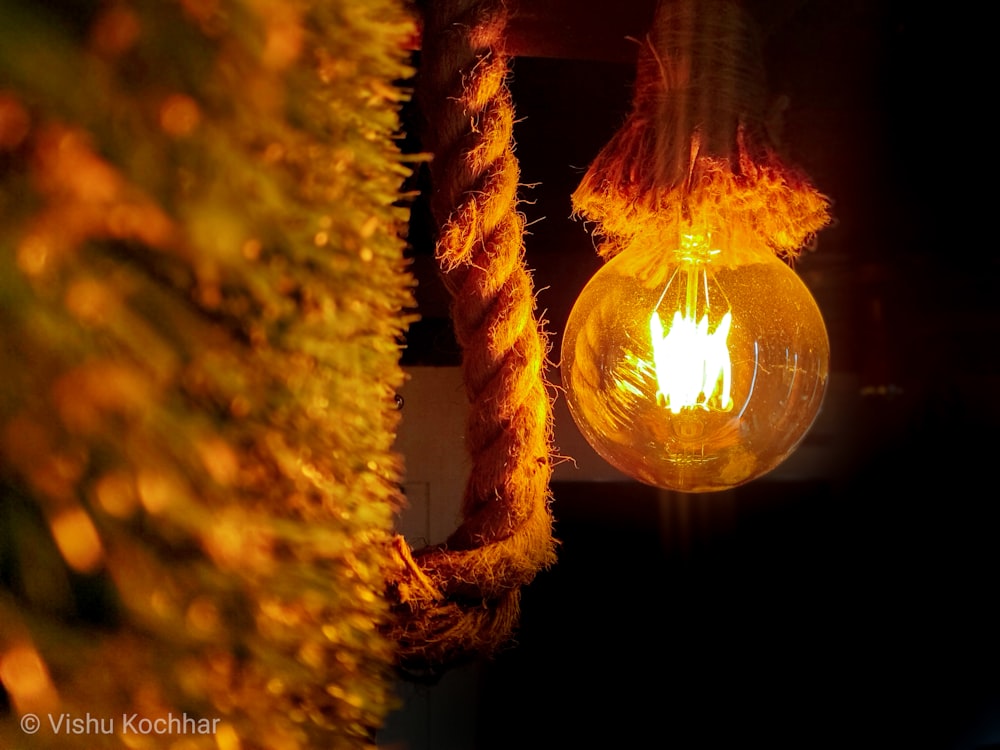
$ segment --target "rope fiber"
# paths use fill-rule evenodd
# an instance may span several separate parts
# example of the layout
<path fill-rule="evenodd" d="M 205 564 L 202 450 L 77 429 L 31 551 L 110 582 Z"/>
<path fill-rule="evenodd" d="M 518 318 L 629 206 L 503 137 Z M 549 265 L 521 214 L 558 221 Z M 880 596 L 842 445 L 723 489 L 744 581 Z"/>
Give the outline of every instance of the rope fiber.
<path fill-rule="evenodd" d="M 805 175 L 782 160 L 770 138 L 766 122 L 764 73 L 756 24 L 741 4 L 732 0 L 660 0 L 651 28 L 640 47 L 632 111 L 624 124 L 593 161 L 572 197 L 575 214 L 596 223 L 603 240 L 598 252 L 607 261 L 642 235 L 659 238 L 679 236 L 679 226 L 695 220 L 726 227 L 782 256 L 793 257 L 829 222 L 828 200 L 813 188 Z"/>
<path fill-rule="evenodd" d="M 463 375 L 470 407 L 465 438 L 472 464 L 462 503 L 462 522 L 445 543 L 412 552 L 404 539 L 397 537 L 392 545 L 399 567 L 388 591 L 397 617 L 392 636 L 398 643 L 400 670 L 410 677 L 434 676 L 458 661 L 492 652 L 508 642 L 518 621 L 520 589 L 556 560 L 549 490 L 551 471 L 551 398 L 543 375 L 549 347 L 542 323 L 536 317 L 532 278 L 524 263 L 524 218 L 518 210 L 519 167 L 513 149 L 514 110 L 506 81 L 510 69 L 504 46 L 507 11 L 498 0 L 445 0 L 431 3 L 426 12 L 417 98 L 427 120 L 423 141 L 433 155 L 431 208 L 438 230 L 436 256 L 444 282 L 452 297 L 452 317 L 457 339 L 463 350 Z"/>

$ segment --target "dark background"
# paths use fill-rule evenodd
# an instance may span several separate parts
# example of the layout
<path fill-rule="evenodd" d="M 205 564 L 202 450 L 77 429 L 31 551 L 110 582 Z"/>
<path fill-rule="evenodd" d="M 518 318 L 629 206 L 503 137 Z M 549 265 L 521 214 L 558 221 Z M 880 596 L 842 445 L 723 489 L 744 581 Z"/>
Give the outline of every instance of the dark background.
<path fill-rule="evenodd" d="M 974 748 L 1000 746 L 999 512 L 996 485 L 1000 322 L 992 181 L 995 143 L 985 19 L 972 5 L 850 0 L 759 1 L 748 6 L 761 25 L 769 90 L 789 98 L 782 141 L 787 153 L 833 201 L 834 223 L 795 265 L 823 310 L 831 341 L 831 391 L 797 468 L 720 495 L 686 496 L 627 482 L 583 482 L 563 472 L 553 486 L 560 561 L 523 592 L 522 627 L 515 646 L 480 666 L 474 716 L 475 748 Z M 652 2 L 553 1 L 521 4 L 511 33 L 517 54 L 510 83 L 519 120 L 515 130 L 529 233 L 526 252 L 558 360 L 559 335 L 575 297 L 599 265 L 587 228 L 570 218 L 570 196 L 589 162 L 619 127 L 630 107 L 635 45 L 652 15 Z M 422 320 L 410 332 L 405 364 L 453 365 L 460 361 L 448 325 L 447 299 L 435 277 L 424 208 L 418 200 L 411 236 Z"/>

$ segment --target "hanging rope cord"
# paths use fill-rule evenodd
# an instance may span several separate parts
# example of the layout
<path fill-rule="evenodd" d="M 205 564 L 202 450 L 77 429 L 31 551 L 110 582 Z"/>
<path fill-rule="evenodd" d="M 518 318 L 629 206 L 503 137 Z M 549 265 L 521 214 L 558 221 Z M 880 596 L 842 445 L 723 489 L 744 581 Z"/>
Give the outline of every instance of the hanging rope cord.
<path fill-rule="evenodd" d="M 508 59 L 504 51 L 506 16 L 502 1 L 461 0 L 433 3 L 426 15 L 418 97 L 428 122 L 424 141 L 433 153 L 431 210 L 438 228 L 436 255 L 445 285 L 452 296 L 452 316 L 457 339 L 463 350 L 463 374 L 470 407 L 465 441 L 472 464 L 462 503 L 462 523 L 444 544 L 412 552 L 400 536 L 393 541 L 399 568 L 389 587 L 397 617 L 392 636 L 398 644 L 401 669 L 412 674 L 433 672 L 467 656 L 491 652 L 508 641 L 519 617 L 520 589 L 555 560 L 549 490 L 551 471 L 551 406 L 543 374 L 549 345 L 535 312 L 533 281 L 524 263 L 524 218 L 517 209 L 519 171 L 512 140 L 514 112 L 507 83 Z"/>
<path fill-rule="evenodd" d="M 640 47 L 632 112 L 624 124 L 593 161 L 572 197 L 575 214 L 594 222 L 604 241 L 598 249 L 603 259 L 610 259 L 643 233 L 669 238 L 699 216 L 761 242 L 781 257 L 794 257 L 829 221 L 828 200 L 814 189 L 805 175 L 782 161 L 768 125 L 763 64 L 757 27 L 742 4 L 733 0 L 660 0 L 651 28 Z"/>

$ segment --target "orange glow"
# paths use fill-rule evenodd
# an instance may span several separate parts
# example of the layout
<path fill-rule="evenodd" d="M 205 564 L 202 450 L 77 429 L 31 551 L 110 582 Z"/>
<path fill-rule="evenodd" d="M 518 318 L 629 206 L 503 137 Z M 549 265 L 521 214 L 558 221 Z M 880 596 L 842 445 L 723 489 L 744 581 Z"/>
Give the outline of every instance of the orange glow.
<path fill-rule="evenodd" d="M 64 423 L 84 433 L 89 433 L 100 429 L 103 418 L 111 414 L 130 416 L 141 414 L 150 402 L 152 395 L 149 383 L 138 369 L 107 360 L 98 360 L 81 365 L 61 376 L 53 386 L 52 398 Z M 87 295 L 82 295 L 81 305 L 95 301 Z M 101 308 L 89 308 L 90 313 Z"/>
<path fill-rule="evenodd" d="M 58 697 L 42 658 L 30 643 L 22 642 L 14 645 L 0 655 L 0 680 L 19 712 L 37 711 L 54 708 L 58 701 Z"/>
<path fill-rule="evenodd" d="M 46 237 L 41 234 L 27 234 L 21 241 L 17 249 L 17 264 L 19 269 L 28 276 L 37 276 L 43 273 L 51 254 L 51 249 Z"/>
<path fill-rule="evenodd" d="M 220 438 L 213 437 L 198 441 L 197 448 L 199 455 L 206 470 L 215 482 L 221 485 L 227 486 L 234 484 L 238 478 L 240 469 L 238 456 L 235 450 L 230 445 Z"/>
<path fill-rule="evenodd" d="M 679 236 L 676 246 L 664 246 L 661 233 L 643 239 L 613 258 L 592 279 L 579 297 L 567 322 L 563 340 L 561 372 L 570 412 L 588 443 L 615 468 L 647 484 L 684 492 L 718 491 L 743 484 L 771 471 L 793 452 L 813 422 L 823 400 L 828 377 L 829 345 L 821 314 L 809 291 L 791 269 L 760 243 L 734 244 L 731 237 L 692 232 Z"/>
<path fill-rule="evenodd" d="M 170 477 L 155 470 L 147 469 L 141 471 L 137 479 L 137 486 L 138 494 L 144 508 L 150 513 L 155 515 L 164 511 L 176 497 L 179 490 Z"/>
<path fill-rule="evenodd" d="M 80 320 L 84 322 L 96 325 L 105 324 L 118 310 L 119 306 L 117 297 L 111 285 L 94 278 L 84 277 L 73 281 L 69 284 L 64 298 L 67 310 Z"/>
<path fill-rule="evenodd" d="M 731 364 L 727 346 L 727 340 L 731 322 L 731 313 L 727 313 L 714 332 L 709 332 L 707 315 L 697 322 L 676 311 L 666 336 L 658 314 L 654 312 L 650 320 L 650 326 L 654 363 L 658 384 L 657 398 L 675 415 L 685 408 L 717 406 L 722 411 L 731 411 L 733 403 L 730 395 L 731 381 Z"/>
<path fill-rule="evenodd" d="M 266 20 L 264 48 L 261 61 L 265 67 L 275 70 L 283 70 L 296 61 L 301 53 L 305 36 L 300 16 L 300 11 L 293 5 L 283 2 L 275 2 L 268 0 L 258 0 L 259 11 Z"/>
<path fill-rule="evenodd" d="M 31 122 L 27 111 L 15 96 L 0 90 L 0 151 L 15 149 L 22 143 L 29 133 Z"/>
<path fill-rule="evenodd" d="M 729 411 L 734 407 L 731 395 L 732 369 L 728 343 L 733 314 L 727 309 L 710 331 L 709 273 L 697 264 L 685 262 L 671 279 L 663 293 L 664 298 L 676 282 L 682 281 L 683 289 L 678 291 L 676 304 L 666 306 L 667 314 L 674 313 L 666 330 L 657 310 L 650 316 L 650 331 L 654 368 L 657 380 L 657 401 L 676 415 L 683 409 L 703 408 Z M 726 300 L 715 300 L 717 306 Z"/>
<path fill-rule="evenodd" d="M 100 565 L 103 559 L 103 549 L 97 531 L 88 515 L 82 508 L 73 508 L 64 511 L 55 516 L 50 523 L 53 536 L 60 551 L 69 566 L 78 572 L 87 573 L 95 571 Z"/>
<path fill-rule="evenodd" d="M 650 334 L 657 385 L 657 402 L 676 415 L 683 409 L 712 409 L 716 411 L 729 411 L 734 407 L 731 396 L 732 368 L 728 342 L 733 318 L 725 293 L 720 289 L 711 270 L 713 261 L 722 251 L 713 247 L 710 233 L 690 231 L 680 235 L 679 264 L 668 279 L 650 319 Z M 660 314 L 661 309 L 669 320 L 669 327 L 665 329 Z"/>
<path fill-rule="evenodd" d="M 192 601 L 186 612 L 186 621 L 189 629 L 194 633 L 200 636 L 211 636 L 219 630 L 220 624 L 220 615 L 214 602 L 208 596 L 201 596 Z"/>
<path fill-rule="evenodd" d="M 98 54 L 108 57 L 115 57 L 129 50 L 139 38 L 141 33 L 141 23 L 138 15 L 124 4 L 117 3 L 111 5 L 98 16 L 91 30 L 91 43 Z"/>
<path fill-rule="evenodd" d="M 137 499 L 135 486 L 130 476 L 124 472 L 107 474 L 98 480 L 95 491 L 98 502 L 105 511 L 116 517 L 125 518 L 131 515 L 137 507 Z"/>
<path fill-rule="evenodd" d="M 232 511 L 216 517 L 206 530 L 203 541 L 207 552 L 221 568 L 243 571 L 247 573 L 266 573 L 274 566 L 274 539 L 268 529 L 248 515 L 237 511 Z"/>
<path fill-rule="evenodd" d="M 50 125 L 33 132 L 31 177 L 45 204 L 26 228 L 17 250 L 18 267 L 28 276 L 38 276 L 58 267 L 59 261 L 72 256 L 71 249 L 86 237 L 114 237 L 139 240 L 153 247 L 165 247 L 175 235 L 172 221 L 159 207 L 93 151 L 88 133 L 70 128 Z"/>
<path fill-rule="evenodd" d="M 232 724 L 224 722 L 219 725 L 215 735 L 215 740 L 219 750 L 240 750 L 241 746 L 239 735 Z"/>
<path fill-rule="evenodd" d="M 169 136 L 180 137 L 191 134 L 199 123 L 201 115 L 197 103 L 189 96 L 177 94 L 166 97 L 160 109 L 160 126 Z"/>

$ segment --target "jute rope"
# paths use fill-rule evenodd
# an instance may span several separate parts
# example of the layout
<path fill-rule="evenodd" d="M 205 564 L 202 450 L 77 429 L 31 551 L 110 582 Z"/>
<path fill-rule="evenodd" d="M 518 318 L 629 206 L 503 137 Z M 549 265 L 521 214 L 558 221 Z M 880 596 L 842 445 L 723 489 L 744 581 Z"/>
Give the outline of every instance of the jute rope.
<path fill-rule="evenodd" d="M 750 242 L 759 242 L 778 255 L 793 256 L 829 222 L 828 200 L 812 187 L 804 174 L 782 162 L 766 128 L 763 65 L 754 23 L 741 4 L 734 0 L 660 0 L 651 29 L 640 48 L 632 112 L 624 125 L 593 161 L 573 196 L 574 213 L 597 223 L 597 232 L 605 239 L 598 252 L 607 260 L 645 234 L 658 238 L 676 237 L 681 225 L 700 222 L 713 223 Z"/>
<path fill-rule="evenodd" d="M 453 298 L 452 315 L 457 339 L 463 350 L 463 372 L 470 409 L 465 439 L 472 464 L 462 504 L 463 522 L 444 544 L 412 552 L 399 536 L 393 544 L 399 568 L 389 588 L 398 620 L 392 635 L 399 645 L 400 667 L 411 675 L 433 673 L 464 657 L 491 652 L 508 641 L 518 620 L 520 589 L 555 559 L 549 491 L 551 442 L 551 400 L 543 377 L 548 343 L 536 315 L 532 279 L 524 264 L 523 217 L 517 210 L 519 169 L 513 150 L 514 112 L 507 84 L 508 58 L 503 48 L 507 13 L 499 0 L 444 0 L 431 3 L 426 16 L 417 97 L 428 121 L 424 141 L 433 154 L 431 207 L 438 229 L 436 252 L 444 281 Z"/>

